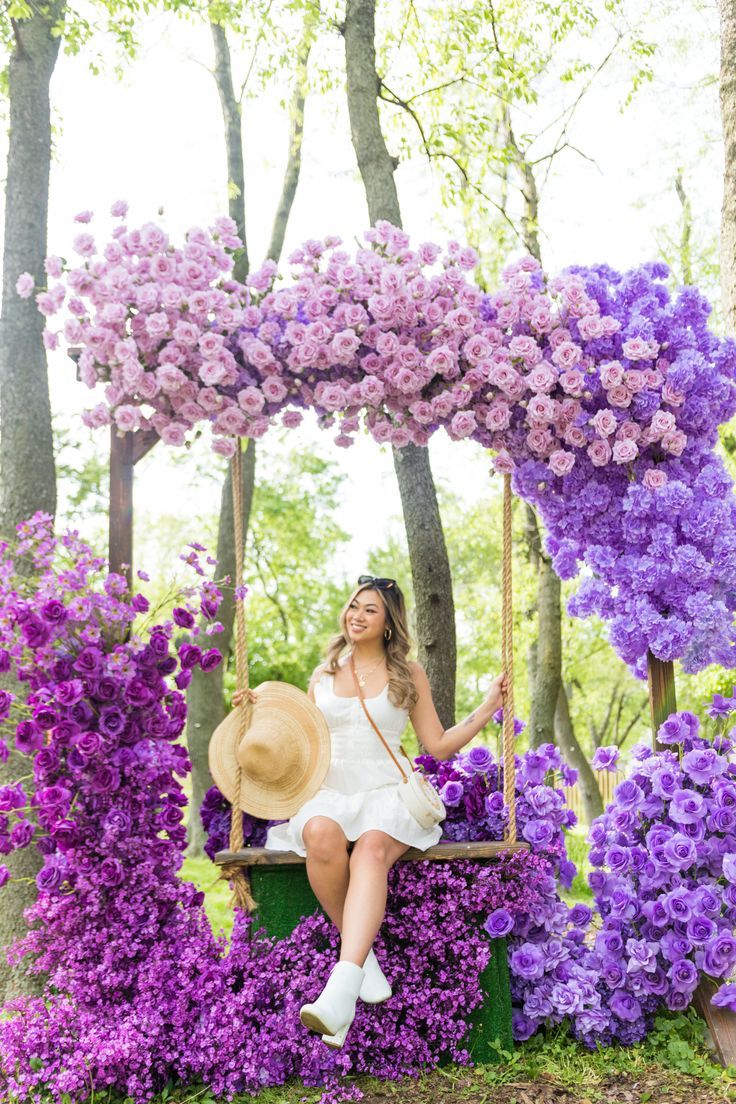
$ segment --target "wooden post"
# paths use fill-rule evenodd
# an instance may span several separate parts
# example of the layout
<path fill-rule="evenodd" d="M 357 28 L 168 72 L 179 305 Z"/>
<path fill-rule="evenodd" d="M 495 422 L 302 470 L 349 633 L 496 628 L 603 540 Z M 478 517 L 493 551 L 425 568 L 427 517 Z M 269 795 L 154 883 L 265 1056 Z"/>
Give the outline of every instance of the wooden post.
<path fill-rule="evenodd" d="M 660 660 L 649 651 L 647 653 L 650 714 L 652 733 L 652 741 L 654 750 L 658 750 L 657 733 L 660 726 L 672 712 L 676 711 L 676 698 L 674 668 L 673 662 Z"/>
<path fill-rule="evenodd" d="M 111 427 L 110 446 L 109 499 L 109 560 L 110 570 L 125 575 L 130 589 L 132 589 L 133 532 L 133 474 L 135 465 L 153 446 L 160 439 L 155 431 L 139 431 L 120 434 L 114 425 Z"/>

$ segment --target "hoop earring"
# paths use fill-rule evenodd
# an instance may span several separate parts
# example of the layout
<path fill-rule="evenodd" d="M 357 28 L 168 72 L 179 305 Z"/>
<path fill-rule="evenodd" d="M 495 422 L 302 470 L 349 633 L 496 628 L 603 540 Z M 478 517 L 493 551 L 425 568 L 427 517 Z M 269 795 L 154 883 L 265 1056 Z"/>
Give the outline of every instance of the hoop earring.
<path fill-rule="evenodd" d="M 384 639 L 386 640 L 390 640 L 392 636 L 392 630 L 389 626 L 384 632 Z"/>

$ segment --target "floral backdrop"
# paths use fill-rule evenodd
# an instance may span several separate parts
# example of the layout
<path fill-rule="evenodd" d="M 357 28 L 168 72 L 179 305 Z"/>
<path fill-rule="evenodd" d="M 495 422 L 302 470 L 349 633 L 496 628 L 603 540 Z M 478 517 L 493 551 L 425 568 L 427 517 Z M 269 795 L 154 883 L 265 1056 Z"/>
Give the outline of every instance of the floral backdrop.
<path fill-rule="evenodd" d="M 565 832 L 575 821 L 550 773 L 570 785 L 576 776 L 550 744 L 517 757 L 517 820 L 530 851 L 492 864 L 401 864 L 391 872 L 389 913 L 377 946 L 398 998 L 379 1009 L 362 1007 L 342 1052 L 328 1051 L 298 1023 L 298 1005 L 316 995 L 334 959 L 336 934 L 320 916 L 305 917 L 286 941 L 252 938 L 252 920 L 238 913 L 231 943 L 211 932 L 200 892 L 179 877 L 185 840 L 182 780 L 192 767 L 181 738 L 191 669 L 215 667 L 221 659 L 197 625 L 214 626 L 220 597 L 195 544 L 185 556 L 198 576 L 168 617 L 159 616 L 74 533 L 54 534 L 50 517 L 38 515 L 20 526 L 17 547 L 0 546 L 0 758 L 17 752 L 28 766 L 22 779 L 0 788 L 0 854 L 32 846 L 43 856 L 27 932 L 11 953 L 48 979 L 43 996 L 11 1001 L 0 1024 L 0 1087 L 25 1102 L 41 1089 L 82 1099 L 106 1085 L 144 1102 L 170 1078 L 203 1082 L 217 1092 L 255 1091 L 294 1076 L 338 1094 L 341 1074 L 358 1069 L 393 1078 L 451 1059 L 469 1061 L 463 1044 L 493 937 L 508 936 L 516 1039 L 564 1019 L 586 1046 L 641 1039 L 658 1009 L 686 1008 L 702 975 L 722 982 L 714 1001 L 736 1009 L 736 776 L 730 720 L 736 700 L 715 698 L 709 711 L 724 718 L 721 733 L 709 744 L 693 713 L 673 713 L 659 731 L 665 751 L 636 748 L 631 773 L 590 831 L 594 909 L 560 899 L 577 872 L 565 853 Z M 353 258 L 336 241 L 308 242 L 291 257 L 293 283 L 279 288 L 270 264 L 240 285 L 230 274 L 239 243 L 227 218 L 173 246 L 158 226 L 118 227 L 100 252 L 87 229 L 76 237 L 77 267 L 48 257 L 49 288 L 36 291 L 38 307 L 50 320 L 45 342 L 77 345 L 82 380 L 104 393 L 86 421 L 127 431 L 152 429 L 174 447 L 207 421 L 216 451 L 232 455 L 237 436 L 260 436 L 276 418 L 295 426 L 307 407 L 347 445 L 363 423 L 377 441 L 424 444 L 438 428 L 494 450 L 496 470 L 512 473 L 514 490 L 540 508 L 556 570 L 565 578 L 588 566 L 570 611 L 605 617 L 615 649 L 643 677 L 647 650 L 695 671 L 712 662 L 731 665 L 736 594 L 733 487 L 715 451 L 718 426 L 736 411 L 736 345 L 709 332 L 707 302 L 691 287 L 672 298 L 657 264 L 620 274 L 605 267 L 571 269 L 551 280 L 528 257 L 507 269 L 498 293 L 482 294 L 469 280 L 476 256 L 456 243 L 412 247 L 404 232 L 380 222 Z M 502 839 L 505 820 L 498 765 L 487 748 L 473 748 L 445 762 L 419 757 L 447 805 L 446 839 Z M 213 789 L 201 807 L 211 853 L 224 843 L 228 809 Z M 245 842 L 260 843 L 266 824 L 244 817 Z M 596 766 L 615 768 L 615 752 L 602 748 Z M 24 273 L 17 293 L 32 295 L 34 281 Z"/>

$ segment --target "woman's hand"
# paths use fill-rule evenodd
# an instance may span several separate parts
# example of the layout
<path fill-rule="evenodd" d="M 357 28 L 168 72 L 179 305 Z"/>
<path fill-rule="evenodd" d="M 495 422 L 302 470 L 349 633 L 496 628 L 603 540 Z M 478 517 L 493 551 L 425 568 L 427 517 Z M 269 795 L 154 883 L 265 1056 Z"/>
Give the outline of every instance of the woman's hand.
<path fill-rule="evenodd" d="M 484 704 L 488 707 L 491 712 L 495 712 L 503 703 L 504 698 L 508 692 L 508 674 L 504 671 L 493 679 L 489 688 Z"/>
<path fill-rule="evenodd" d="M 251 703 L 255 703 L 257 700 L 257 693 L 253 690 L 249 688 L 247 691 L 241 690 L 236 690 L 233 695 L 232 700 L 233 709 L 239 707 L 247 694 L 248 699 Z"/>

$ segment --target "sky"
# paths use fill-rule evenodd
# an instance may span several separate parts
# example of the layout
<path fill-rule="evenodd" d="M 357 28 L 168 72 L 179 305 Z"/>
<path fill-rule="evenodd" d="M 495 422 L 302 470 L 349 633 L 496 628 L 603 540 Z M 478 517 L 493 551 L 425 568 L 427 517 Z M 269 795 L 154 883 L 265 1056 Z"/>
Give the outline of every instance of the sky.
<path fill-rule="evenodd" d="M 654 10 L 650 30 L 663 44 L 655 60 L 655 80 L 643 86 L 627 109 L 619 109 L 627 89 L 623 68 L 613 63 L 577 111 L 573 142 L 580 151 L 561 154 L 542 195 L 541 219 L 544 260 L 551 271 L 573 263 L 605 262 L 625 268 L 657 256 L 663 228 L 675 228 L 680 208 L 671 183 L 680 166 L 697 214 L 699 236 L 708 241 L 716 234 L 720 201 L 721 154 L 717 86 L 718 55 L 716 6 L 684 0 L 664 23 Z M 212 45 L 207 27 L 159 14 L 148 19 L 139 56 L 119 80 L 110 72 L 91 75 L 87 57 L 60 57 L 53 80 L 55 148 L 50 197 L 49 252 L 69 255 L 76 211 L 92 209 L 96 216 L 92 228 L 103 241 L 112 224 L 106 212 L 119 197 L 130 201 L 129 225 L 160 219 L 174 238 L 226 211 L 226 180 L 220 107 L 211 73 Z M 350 140 L 346 108 L 337 93 L 327 100 L 314 96 L 307 102 L 302 173 L 288 232 L 285 255 L 304 239 L 335 232 L 353 244 L 368 224 L 367 210 Z M 339 464 L 345 476 L 340 521 L 353 535 L 340 564 L 351 575 L 363 568 L 369 549 L 399 525 L 400 507 L 390 452 L 365 438 L 348 450 L 336 448 L 327 434 L 309 423 L 292 432 L 295 447 L 316 449 Z M 279 102 L 284 90 L 274 85 L 246 104 L 244 116 L 247 227 L 251 259 L 264 256 L 286 155 L 288 120 Z M 136 507 L 150 518 L 163 508 L 196 517 L 212 509 L 212 484 L 197 478 L 196 463 L 211 460 L 207 447 L 199 444 L 187 462 L 173 464 L 160 444 L 142 468 L 136 487 Z M 441 209 L 437 183 L 420 157 L 399 166 L 396 177 L 406 230 L 417 240 L 463 237 L 457 216 Z M 467 442 L 451 442 L 440 432 L 429 447 L 433 467 L 464 501 L 476 500 L 489 492 L 489 460 L 479 447 Z M 73 365 L 61 353 L 50 358 L 52 404 L 57 417 L 84 443 L 91 437 L 77 420 L 82 409 L 96 399 L 74 379 Z M 518 121 L 534 130 L 541 117 L 554 118 L 565 101 L 559 86 L 548 86 L 539 106 Z M 154 555 L 155 532 L 141 536 L 137 556 L 141 567 Z M 606 49 L 605 30 L 589 44 L 593 61 Z M 262 463 L 276 443 L 258 442 Z M 338 39 L 324 47 L 337 57 Z M 98 440 L 101 453 L 108 447 L 104 432 Z M 235 71 L 242 71 L 243 61 L 235 52 Z"/>

